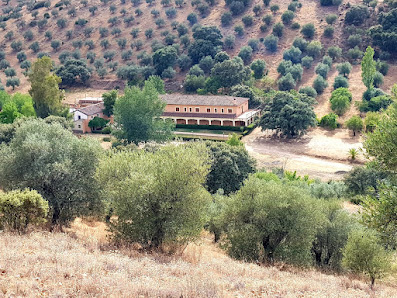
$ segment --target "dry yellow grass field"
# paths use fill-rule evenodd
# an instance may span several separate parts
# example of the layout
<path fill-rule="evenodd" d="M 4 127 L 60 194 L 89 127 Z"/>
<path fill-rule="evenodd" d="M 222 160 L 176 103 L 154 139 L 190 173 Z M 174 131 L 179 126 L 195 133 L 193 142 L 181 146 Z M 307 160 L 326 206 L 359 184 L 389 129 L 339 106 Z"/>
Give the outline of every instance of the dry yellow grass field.
<path fill-rule="evenodd" d="M 181 255 L 173 257 L 154 254 L 150 255 L 131 250 L 113 250 L 106 245 L 106 235 L 104 231 L 104 224 L 94 222 L 86 224 L 78 220 L 66 233 L 34 232 L 28 235 L 19 236 L 5 233 L 0 235 L 0 297 L 173 297 L 369 297 L 397 297 L 397 288 L 379 283 L 372 291 L 365 281 L 354 280 L 344 276 L 327 275 L 313 270 L 304 270 L 276 267 L 265 267 L 233 260 L 227 256 L 204 235 L 201 242 L 189 245 Z"/>

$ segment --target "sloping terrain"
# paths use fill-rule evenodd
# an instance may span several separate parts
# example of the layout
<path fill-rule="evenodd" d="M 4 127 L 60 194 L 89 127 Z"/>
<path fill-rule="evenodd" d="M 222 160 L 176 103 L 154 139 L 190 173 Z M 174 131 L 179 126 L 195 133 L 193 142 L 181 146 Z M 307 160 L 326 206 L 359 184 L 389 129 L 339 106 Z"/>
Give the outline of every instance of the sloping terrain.
<path fill-rule="evenodd" d="M 198 22 L 203 25 L 214 25 L 220 28 L 224 37 L 228 35 L 235 35 L 234 26 L 243 24 L 241 20 L 244 15 L 252 15 L 254 19 L 253 26 L 245 27 L 243 36 L 236 36 L 235 49 L 226 49 L 230 55 L 237 55 L 241 47 L 246 45 L 251 38 L 261 39 L 272 33 L 271 26 L 280 21 L 282 13 L 287 10 L 289 2 L 280 0 L 272 0 L 270 5 L 279 4 L 280 10 L 274 14 L 270 12 L 270 6 L 265 7 L 261 0 L 253 0 L 244 13 L 233 18 L 232 25 L 225 27 L 221 27 L 221 16 L 228 8 L 223 0 L 217 2 L 209 8 L 209 14 L 202 18 L 190 1 L 185 1 L 180 8 L 170 1 L 156 1 L 151 4 L 141 1 L 137 4 L 120 1 L 111 2 L 95 0 L 87 1 L 66 1 L 66 5 L 60 5 L 61 1 L 51 1 L 50 8 L 43 7 L 29 12 L 26 5 L 21 8 L 19 19 L 10 19 L 6 21 L 6 27 L 3 31 L 1 43 L 11 67 L 15 68 L 22 84 L 15 91 L 26 92 L 29 88 L 26 78 L 22 73 L 17 57 L 17 52 L 10 47 L 13 42 L 22 41 L 22 51 L 26 53 L 28 61 L 34 61 L 39 52 L 49 54 L 58 65 L 58 56 L 64 51 L 73 51 L 77 49 L 84 60 L 88 51 L 95 53 L 97 59 L 101 59 L 105 51 L 115 51 L 116 55 L 113 60 L 120 66 L 133 62 L 137 63 L 137 56 L 143 52 L 152 53 L 151 44 L 156 40 L 163 42 L 166 31 L 176 36 L 175 43 L 180 43 L 177 31 L 172 26 L 174 22 L 185 24 L 189 29 L 190 37 L 192 33 L 187 17 L 190 13 L 195 12 L 199 15 Z M 344 47 L 343 20 L 347 7 L 344 3 L 338 7 L 322 7 L 317 0 L 301 0 L 302 7 L 296 11 L 296 15 L 293 21 L 303 25 L 312 22 L 316 27 L 316 34 L 313 39 L 322 41 L 325 53 L 328 46 L 337 45 Z M 284 33 L 279 42 L 278 52 L 269 54 L 261 42 L 258 51 L 254 53 L 253 59 L 260 58 L 266 61 L 270 78 L 276 80 L 278 76 L 276 69 L 282 58 L 283 51 L 291 46 L 294 38 L 301 35 L 299 31 L 285 26 Z M 329 96 L 332 91 L 333 79 L 337 74 L 334 63 L 328 78 L 329 87 L 317 99 L 316 113 L 320 117 L 330 112 Z M 361 73 L 359 65 L 355 65 L 350 76 L 349 82 L 354 101 L 360 100 L 364 87 L 361 81 Z M 108 69 L 108 73 L 102 80 L 94 70 L 91 83 L 93 89 L 106 89 L 115 86 L 110 82 L 117 81 L 115 71 Z M 331 13 L 337 14 L 339 18 L 334 25 L 335 31 L 333 39 L 323 37 L 323 31 L 326 26 L 325 17 Z M 304 71 L 302 81 L 298 83 L 297 87 L 311 85 L 315 77 L 314 68 L 320 58 L 314 61 L 311 69 Z M 397 69 L 397 65 L 391 65 L 389 73 L 382 88 L 388 92 L 394 82 Z M 167 83 L 177 90 L 182 85 L 185 72 L 177 72 L 176 79 Z M 270 13 L 274 18 L 272 23 L 265 32 L 261 32 L 260 27 L 263 23 L 262 17 Z M 350 110 L 341 118 L 342 122 L 358 112 L 353 103 Z M 132 49 L 132 59 L 124 61 L 121 56 L 122 51 Z M 4 1 L 0 6 L 3 10 L 17 5 L 18 1 L 12 0 L 7 5 Z M 166 17 L 166 10 L 176 7 L 176 16 L 171 18 Z M 262 6 L 262 12 L 256 16 L 252 11 L 253 7 L 258 4 Z M 38 42 L 40 49 L 35 53 L 29 48 L 33 42 Z M 55 50 L 50 46 L 53 40 L 59 40 L 62 44 Z M 109 31 L 106 37 L 100 37 L 100 28 L 105 28 Z M 153 35 L 150 39 L 145 37 L 146 29 L 153 29 Z M 67 21 L 64 28 L 59 28 L 57 24 L 61 18 Z M 47 23 L 39 29 L 38 24 L 44 17 L 48 18 Z M 101 45 L 102 40 L 108 40 L 110 46 L 105 50 Z M 95 47 L 90 50 L 84 43 L 90 39 Z M 74 23 L 80 19 L 88 21 L 83 27 Z M 125 48 L 121 49 L 117 43 L 122 39 L 126 40 Z M 160 18 L 164 20 L 164 25 L 158 27 L 154 22 Z M 135 39 L 130 33 L 134 28 L 140 31 Z M 5 86 L 7 77 L 0 71 L 0 78 Z M 25 39 L 27 31 L 33 32 L 32 40 Z M 89 37 L 85 35 L 86 28 L 92 28 L 92 32 Z M 135 19 L 128 24 L 124 23 L 124 19 L 130 17 Z M 156 19 L 152 14 L 153 10 L 158 11 L 159 15 Z M 349 1 L 350 5 L 359 4 L 359 0 Z M 120 29 L 118 34 L 112 35 L 113 29 Z M 181 46 L 181 53 L 186 53 L 187 49 Z M 112 19 L 116 18 L 114 25 L 108 22 Z M 93 6 L 97 8 L 93 15 L 91 11 Z M 347 57 L 342 57 L 339 61 L 346 61 Z M 68 31 L 74 31 L 68 38 Z M 13 32 L 11 39 L 6 36 Z M 51 33 L 52 37 L 48 37 L 47 31 Z M 6 89 L 11 92 L 11 86 Z M 137 8 L 141 14 L 136 13 Z M 137 43 L 143 44 L 137 47 Z M 362 49 L 367 45 L 363 44 Z M 114 7 L 115 11 L 111 12 Z"/>
<path fill-rule="evenodd" d="M 144 255 L 132 250 L 121 251 L 105 249 L 100 250 L 91 228 L 90 235 L 85 235 L 83 240 L 61 233 L 34 233 L 24 236 L 0 234 L 0 297 L 24 296 L 31 297 L 45 296 L 56 297 L 211 297 L 360 297 L 397 297 L 397 289 L 383 284 L 378 284 L 373 291 L 366 282 L 340 276 L 328 275 L 311 270 L 300 270 L 282 267 L 265 267 L 232 260 L 205 238 L 200 243 L 189 245 L 181 256 L 169 257 L 162 255 Z"/>

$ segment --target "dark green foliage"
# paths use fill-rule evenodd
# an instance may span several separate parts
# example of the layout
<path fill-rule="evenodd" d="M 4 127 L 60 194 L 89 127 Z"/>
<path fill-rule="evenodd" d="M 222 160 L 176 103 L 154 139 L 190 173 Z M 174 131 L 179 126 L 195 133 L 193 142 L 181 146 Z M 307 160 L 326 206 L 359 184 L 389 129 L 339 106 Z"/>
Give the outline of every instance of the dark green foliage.
<path fill-rule="evenodd" d="M 301 50 L 301 52 L 305 52 L 308 44 L 307 40 L 301 37 L 296 37 L 293 42 L 293 46 Z"/>
<path fill-rule="evenodd" d="M 211 70 L 214 65 L 214 59 L 210 56 L 205 56 L 207 57 L 202 58 L 199 63 L 200 68 L 206 73 L 210 73 Z"/>
<path fill-rule="evenodd" d="M 244 29 L 242 25 L 238 25 L 234 27 L 234 30 L 239 37 L 240 35 L 240 37 L 244 35 Z"/>
<path fill-rule="evenodd" d="M 285 25 L 287 25 L 291 24 L 294 17 L 295 16 L 293 11 L 289 10 L 288 10 L 284 12 L 281 17 L 282 21 Z"/>
<path fill-rule="evenodd" d="M 171 67 L 174 66 L 178 57 L 177 52 L 175 48 L 171 46 L 167 46 L 167 47 L 157 50 L 153 55 L 153 64 L 156 69 L 157 73 L 157 74 L 161 75 L 164 70 L 171 66 Z"/>
<path fill-rule="evenodd" d="M 332 38 L 334 33 L 334 27 L 332 26 L 327 26 L 324 30 L 324 36 L 328 38 Z"/>
<path fill-rule="evenodd" d="M 211 77 L 219 83 L 220 87 L 231 87 L 235 85 L 239 84 L 247 77 L 247 73 L 243 62 L 240 57 L 236 57 L 230 60 L 226 60 L 220 63 L 216 63 L 213 68 L 211 72 Z"/>
<path fill-rule="evenodd" d="M 286 60 L 288 60 L 295 64 L 301 62 L 301 58 L 302 52 L 299 48 L 292 46 L 292 47 L 285 51 L 284 51 L 283 55 L 283 59 Z"/>
<path fill-rule="evenodd" d="M 305 38 L 309 38 L 309 39 L 313 38 L 316 31 L 314 24 L 310 23 L 309 23 L 302 26 L 301 32 Z"/>
<path fill-rule="evenodd" d="M 88 81 L 91 76 L 91 73 L 85 61 L 76 59 L 69 59 L 56 70 L 56 74 L 62 79 L 62 84 L 66 86 L 72 86 L 78 84 L 87 85 Z"/>
<path fill-rule="evenodd" d="M 250 62 L 252 57 L 252 52 L 253 54 L 252 48 L 248 46 L 243 46 L 240 50 L 239 54 L 238 55 L 244 62 L 246 64 Z"/>
<path fill-rule="evenodd" d="M 377 71 L 379 71 L 383 76 L 387 75 L 389 69 L 389 65 L 385 62 L 378 60 L 376 62 L 376 67 Z"/>
<path fill-rule="evenodd" d="M 326 22 L 330 25 L 332 25 L 337 19 L 338 18 L 336 14 L 328 14 L 326 17 Z"/>
<path fill-rule="evenodd" d="M 311 41 L 308 45 L 306 49 L 306 54 L 314 58 L 318 57 L 320 54 L 322 49 L 322 45 L 321 42 L 317 41 Z"/>
<path fill-rule="evenodd" d="M 277 83 L 280 91 L 288 91 L 295 88 L 296 84 L 296 82 L 291 74 L 292 73 L 287 73 L 286 75 L 281 77 L 278 81 Z"/>
<path fill-rule="evenodd" d="M 242 21 L 245 26 L 245 27 L 249 27 L 252 26 L 254 21 L 252 16 L 251 15 L 247 15 L 243 17 L 242 20 Z"/>
<path fill-rule="evenodd" d="M 334 81 L 333 88 L 336 89 L 341 87 L 346 88 L 350 87 L 349 86 L 349 84 L 347 78 L 341 75 L 337 75 L 339 76 L 336 76 Z"/>
<path fill-rule="evenodd" d="M 347 40 L 347 43 L 350 48 L 355 48 L 353 47 L 360 46 L 362 42 L 362 40 L 361 35 L 357 34 L 352 34 L 354 35 L 350 35 Z"/>
<path fill-rule="evenodd" d="M 349 107 L 352 100 L 352 95 L 350 91 L 346 88 L 340 88 L 336 89 L 332 92 L 330 100 L 331 104 L 331 108 L 336 114 L 341 115 L 345 113 Z"/>
<path fill-rule="evenodd" d="M 334 113 L 329 113 L 331 114 L 324 115 L 321 119 L 319 124 L 321 127 L 325 127 L 331 129 L 336 129 L 338 125 L 337 118 L 338 120 L 338 116 Z"/>
<path fill-rule="evenodd" d="M 264 44 L 267 50 L 271 52 L 276 52 L 277 50 L 279 38 L 277 36 L 273 35 L 268 35 L 264 40 Z"/>
<path fill-rule="evenodd" d="M 299 93 L 305 94 L 311 97 L 315 98 L 317 97 L 317 93 L 315 89 L 309 86 L 305 86 L 307 87 L 302 87 L 299 89 Z"/>
<path fill-rule="evenodd" d="M 184 82 L 184 87 L 186 92 L 191 93 L 197 92 L 198 89 L 203 89 L 205 86 L 205 77 L 201 75 L 199 76 L 191 75 L 187 75 Z"/>
<path fill-rule="evenodd" d="M 249 155 L 245 148 L 240 146 L 231 146 L 225 143 L 219 142 L 207 142 L 206 145 L 210 153 L 210 157 L 212 161 L 210 171 L 207 177 L 206 184 L 207 189 L 212 193 L 216 193 L 221 188 L 225 194 L 229 194 L 238 190 L 242 186 L 243 182 L 248 176 L 250 174 L 255 172 L 255 160 L 251 157 Z"/>
<path fill-rule="evenodd" d="M 327 81 L 321 76 L 317 76 L 314 81 L 313 83 L 313 87 L 319 95 L 320 94 L 321 94 L 328 85 Z"/>
<path fill-rule="evenodd" d="M 321 63 L 320 63 L 316 66 L 315 71 L 315 73 L 321 76 L 325 79 L 327 78 L 328 73 L 330 69 L 330 68 L 327 64 Z"/>
<path fill-rule="evenodd" d="M 332 59 L 336 59 L 340 57 L 341 57 L 342 53 L 342 49 L 337 46 L 332 46 L 327 49 L 328 56 L 329 55 Z"/>
<path fill-rule="evenodd" d="M 305 133 L 308 128 L 316 125 L 316 117 L 312 105 L 314 103 L 314 99 L 304 94 L 293 92 L 277 92 L 273 98 L 269 102 L 265 103 L 261 119 L 259 125 L 264 129 L 271 129 L 276 130 L 276 133 L 289 138 L 292 137 L 297 137 Z"/>
<path fill-rule="evenodd" d="M 350 8 L 346 13 L 345 18 L 345 23 L 351 25 L 361 25 L 369 16 L 369 12 L 368 7 L 367 7 L 363 5 L 355 5 Z"/>
<path fill-rule="evenodd" d="M 253 70 L 254 74 L 253 74 L 255 79 L 260 79 L 264 76 L 266 68 L 266 63 L 265 61 L 260 59 L 256 59 L 251 63 L 250 68 Z"/>
<path fill-rule="evenodd" d="M 283 24 L 279 22 L 280 23 L 276 23 L 273 27 L 272 34 L 278 37 L 281 37 L 283 34 L 284 26 Z"/>

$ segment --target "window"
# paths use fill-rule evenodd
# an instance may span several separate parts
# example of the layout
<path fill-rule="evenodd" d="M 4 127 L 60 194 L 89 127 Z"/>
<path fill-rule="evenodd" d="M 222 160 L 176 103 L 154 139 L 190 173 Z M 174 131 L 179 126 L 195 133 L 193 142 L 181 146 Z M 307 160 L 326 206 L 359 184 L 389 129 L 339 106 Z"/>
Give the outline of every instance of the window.
<path fill-rule="evenodd" d="M 184 111 L 187 112 L 187 108 L 185 106 Z"/>
<path fill-rule="evenodd" d="M 81 125 L 78 125 L 78 128 L 81 128 Z"/>
<path fill-rule="evenodd" d="M 228 109 L 228 113 L 232 113 L 234 111 L 232 109 Z"/>
<path fill-rule="evenodd" d="M 207 108 L 207 113 L 210 113 L 211 111 L 211 109 L 209 108 Z"/>
<path fill-rule="evenodd" d="M 224 113 L 224 109 L 222 107 L 221 112 L 222 113 Z"/>
<path fill-rule="evenodd" d="M 79 121 L 81 118 L 81 116 L 79 114 L 78 117 Z"/>
<path fill-rule="evenodd" d="M 217 108 L 214 108 L 214 112 L 217 113 Z"/>
<path fill-rule="evenodd" d="M 192 112 L 192 108 L 189 108 L 189 112 Z"/>
<path fill-rule="evenodd" d="M 196 113 L 200 112 L 200 108 L 197 108 L 196 106 L 195 111 Z"/>
<path fill-rule="evenodd" d="M 175 108 L 176 112 L 179 112 L 181 110 L 179 109 L 181 108 L 177 107 Z"/>

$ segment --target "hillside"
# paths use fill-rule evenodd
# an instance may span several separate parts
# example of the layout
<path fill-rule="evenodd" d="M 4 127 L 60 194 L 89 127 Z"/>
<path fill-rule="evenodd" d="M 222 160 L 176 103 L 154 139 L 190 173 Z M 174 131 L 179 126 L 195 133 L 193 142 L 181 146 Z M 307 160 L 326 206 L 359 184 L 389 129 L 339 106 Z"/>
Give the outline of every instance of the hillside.
<path fill-rule="evenodd" d="M 101 59 L 106 51 L 115 52 L 111 62 L 117 62 L 119 66 L 138 62 L 137 57 L 144 52 L 152 54 L 151 44 L 155 41 L 165 42 L 165 36 L 174 36 L 174 44 L 181 42 L 175 27 L 175 23 L 183 23 L 188 29 L 188 36 L 192 36 L 192 28 L 186 17 L 193 12 L 198 13 L 198 24 L 218 26 L 224 36 L 236 35 L 234 49 L 225 48 L 229 55 L 234 56 L 238 54 L 242 46 L 246 46 L 250 39 L 262 39 L 271 34 L 273 25 L 280 21 L 282 13 L 286 11 L 289 4 L 287 1 L 272 0 L 270 5 L 279 5 L 279 12 L 272 13 L 269 6 L 264 6 L 261 0 L 253 0 L 244 12 L 234 17 L 231 24 L 225 27 L 221 25 L 221 15 L 230 9 L 220 0 L 208 8 L 208 15 L 201 16 L 197 8 L 197 1 L 184 1 L 179 8 L 173 1 L 155 1 L 149 4 L 143 1 L 113 2 L 96 0 L 84 1 L 51 1 L 49 7 L 28 10 L 28 3 L 12 0 L 7 4 L 2 2 L 3 16 L 9 17 L 10 9 L 22 5 L 17 17 L 2 22 L 4 26 L 1 44 L 5 53 L 5 58 L 17 72 L 17 77 L 22 81 L 15 91 L 26 92 L 29 88 L 26 78 L 22 73 L 17 56 L 18 51 L 24 52 L 28 61 L 34 61 L 38 55 L 48 54 L 59 65 L 58 56 L 66 51 L 72 52 L 76 50 L 84 61 L 88 52 L 94 53 L 97 61 Z M 301 0 L 302 7 L 296 10 L 293 21 L 302 25 L 312 23 L 316 26 L 316 33 L 313 39 L 321 41 L 324 55 L 328 46 L 337 45 L 345 50 L 338 62 L 346 61 L 346 35 L 343 20 L 348 6 L 344 4 L 338 7 L 334 6 L 322 7 L 316 0 Z M 283 58 L 283 51 L 291 46 L 295 37 L 301 36 L 300 29 L 292 29 L 290 25 L 284 27 L 284 34 L 280 38 L 277 52 L 273 53 L 267 52 L 262 42 L 259 43 L 259 49 L 253 53 L 252 60 L 261 59 L 266 60 L 270 81 L 275 80 L 279 77 L 276 68 Z M 84 91 L 109 89 L 118 86 L 123 86 L 123 82 L 117 79 L 115 71 L 109 68 L 102 79 L 95 70 L 90 80 L 90 87 Z M 337 73 L 334 63 L 328 76 L 328 86 L 323 93 L 317 97 L 318 104 L 315 108 L 316 114 L 320 117 L 330 112 L 329 96 L 332 91 L 332 84 Z M 361 100 L 361 95 L 365 88 L 361 81 L 361 71 L 359 65 L 355 65 L 350 75 L 349 82 L 354 101 Z M 316 76 L 313 68 L 321 59 L 314 59 L 312 68 L 304 70 L 302 80 L 297 84 L 296 89 L 302 86 L 310 86 Z M 339 17 L 334 24 L 334 38 L 325 38 L 323 32 L 327 24 L 324 18 L 329 14 L 335 14 Z M 177 69 L 176 77 L 166 82 L 169 89 L 179 91 L 186 73 Z M 389 72 L 384 81 L 383 89 L 389 91 L 397 74 L 397 66 L 391 62 Z M 242 18 L 246 15 L 253 15 L 253 25 L 244 27 L 243 36 L 237 36 L 234 31 L 235 25 L 242 25 Z M 273 19 L 267 30 L 261 32 L 262 18 L 266 15 L 272 15 Z M 358 111 L 352 104 L 350 110 L 341 117 L 342 122 Z M 132 50 L 131 59 L 122 60 L 122 52 Z M 167 18 L 166 11 L 176 8 L 176 16 Z M 252 12 L 255 5 L 261 5 L 262 10 L 257 16 Z M 5 87 L 7 79 L 3 70 L 0 74 L 0 79 Z M 52 41 L 61 41 L 59 46 L 55 51 L 51 45 Z M 149 38 L 145 37 L 146 29 L 153 29 L 153 35 Z M 12 43 L 22 42 L 18 50 L 12 50 Z M 35 41 L 39 46 L 35 53 L 30 47 Z M 74 23 L 80 19 L 88 22 L 81 26 Z M 348 1 L 350 5 L 361 4 L 359 0 Z M 180 45 L 180 54 L 187 53 L 187 49 Z M 133 38 L 131 31 L 139 29 L 137 37 Z M 368 41 L 364 40 L 360 46 L 363 51 Z M 109 44 L 105 49 L 101 44 L 106 39 Z M 158 25 L 154 23 L 162 18 L 165 23 Z M 59 28 L 59 20 L 64 20 L 65 24 Z M 88 49 L 87 41 L 92 42 L 92 49 Z M 117 45 L 121 39 L 126 43 L 122 46 Z M 106 36 L 101 36 L 100 31 L 107 31 Z M 153 11 L 157 11 L 160 16 L 154 17 Z M 91 68 L 95 69 L 93 64 L 88 63 Z M 91 13 L 93 6 L 97 11 Z M 12 91 L 9 86 L 6 91 Z M 130 19 L 126 24 L 125 19 Z"/>
<path fill-rule="evenodd" d="M 378 284 L 372 292 L 367 283 L 343 276 L 328 275 L 312 270 L 297 270 L 280 267 L 265 267 L 236 261 L 229 258 L 218 248 L 213 245 L 205 236 L 200 243 L 189 245 L 181 256 L 169 257 L 162 255 L 145 255 L 132 250 L 112 250 L 98 240 L 102 226 L 89 227 L 78 222 L 72 234 L 38 232 L 23 236 L 0 234 L 0 296 L 34 296 L 127 297 L 230 297 L 234 296 L 249 297 L 364 297 L 372 296 L 381 297 L 396 297 L 397 289 L 383 284 Z"/>

